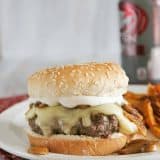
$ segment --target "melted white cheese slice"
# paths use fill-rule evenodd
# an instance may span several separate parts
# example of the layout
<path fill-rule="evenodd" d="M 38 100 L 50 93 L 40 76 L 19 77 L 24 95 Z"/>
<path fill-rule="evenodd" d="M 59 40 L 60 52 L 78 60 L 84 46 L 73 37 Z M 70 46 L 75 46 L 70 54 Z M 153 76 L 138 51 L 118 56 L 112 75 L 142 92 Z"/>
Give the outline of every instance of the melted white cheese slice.
<path fill-rule="evenodd" d="M 115 104 L 103 104 L 105 105 L 94 106 L 83 109 L 78 108 L 72 109 L 68 109 L 61 106 L 53 106 L 41 108 L 36 107 L 32 107 L 26 114 L 26 118 L 28 119 L 32 118 L 36 115 L 37 115 L 36 124 L 40 126 L 44 134 L 44 135 L 48 136 L 51 134 L 52 130 L 51 130 L 54 123 L 54 119 L 57 119 L 62 126 L 66 134 L 69 134 L 71 129 L 78 121 L 81 117 L 84 126 L 88 126 L 91 125 L 90 115 L 93 114 L 99 113 L 103 113 L 107 115 L 115 114 L 117 117 L 119 121 L 120 127 L 120 132 L 127 134 L 131 134 L 136 132 L 137 130 L 137 126 L 124 116 L 123 111 L 123 110 L 119 105 Z"/>

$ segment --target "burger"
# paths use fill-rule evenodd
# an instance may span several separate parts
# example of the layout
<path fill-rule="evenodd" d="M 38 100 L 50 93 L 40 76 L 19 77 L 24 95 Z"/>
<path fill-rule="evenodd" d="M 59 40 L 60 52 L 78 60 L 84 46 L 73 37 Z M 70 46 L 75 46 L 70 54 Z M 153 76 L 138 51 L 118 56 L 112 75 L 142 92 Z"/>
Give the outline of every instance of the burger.
<path fill-rule="evenodd" d="M 42 147 L 48 148 L 49 152 L 77 155 L 89 155 L 96 156 L 110 154 L 118 151 L 126 145 L 129 136 L 138 133 L 143 132 L 143 126 L 135 120 L 134 115 L 130 109 L 123 107 L 126 103 L 122 95 L 127 91 L 128 79 L 124 71 L 119 65 L 111 63 L 88 63 L 86 64 L 61 66 L 47 69 L 37 72 L 30 77 L 28 81 L 28 91 L 30 98 L 30 105 L 28 110 L 25 114 L 26 118 L 31 129 L 28 133 L 29 142 L 31 146 Z"/>

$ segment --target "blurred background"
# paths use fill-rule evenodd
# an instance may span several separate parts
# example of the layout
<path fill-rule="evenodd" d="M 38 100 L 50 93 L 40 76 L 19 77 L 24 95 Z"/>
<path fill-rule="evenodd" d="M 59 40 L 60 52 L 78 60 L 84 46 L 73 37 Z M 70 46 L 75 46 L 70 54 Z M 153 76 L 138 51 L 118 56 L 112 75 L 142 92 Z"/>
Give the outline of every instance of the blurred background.
<path fill-rule="evenodd" d="M 160 16 L 159 11 L 159 1 L 153 0 L 68 0 L 0 0 L 0 97 L 10 96 L 27 92 L 27 77 L 32 73 L 38 69 L 50 66 L 72 63 L 79 63 L 91 61 L 110 61 L 118 63 L 123 66 L 130 78 L 130 83 L 145 83 L 151 80 L 155 80 L 160 79 L 159 77 L 154 77 L 154 72 L 150 72 L 155 68 L 152 64 L 156 64 L 155 59 L 155 53 L 158 57 L 159 49 L 159 19 L 155 17 Z M 154 52 L 152 57 L 150 51 Z"/>

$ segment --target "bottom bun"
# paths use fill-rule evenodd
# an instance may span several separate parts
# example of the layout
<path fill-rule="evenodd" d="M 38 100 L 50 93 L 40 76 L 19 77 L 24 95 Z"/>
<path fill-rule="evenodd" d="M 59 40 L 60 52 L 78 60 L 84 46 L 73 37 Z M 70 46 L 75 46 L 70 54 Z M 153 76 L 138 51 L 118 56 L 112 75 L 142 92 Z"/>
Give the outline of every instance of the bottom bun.
<path fill-rule="evenodd" d="M 127 137 L 125 135 L 118 133 L 114 134 L 111 136 L 107 138 L 94 138 L 85 136 L 65 135 L 54 135 L 50 137 L 47 137 L 41 136 L 32 132 L 31 132 L 29 133 L 28 134 L 29 141 L 31 145 L 31 146 L 42 147 L 46 147 L 49 151 L 49 152 L 65 154 L 78 155 L 83 155 L 100 156 L 107 155 L 115 152 L 120 150 L 120 149 L 124 147 L 127 141 Z"/>

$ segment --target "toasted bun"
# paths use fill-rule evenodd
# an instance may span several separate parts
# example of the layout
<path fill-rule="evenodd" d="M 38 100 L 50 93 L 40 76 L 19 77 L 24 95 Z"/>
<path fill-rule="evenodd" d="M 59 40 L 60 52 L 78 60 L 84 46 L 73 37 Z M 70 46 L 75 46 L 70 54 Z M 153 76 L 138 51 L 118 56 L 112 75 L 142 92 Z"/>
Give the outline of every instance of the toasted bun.
<path fill-rule="evenodd" d="M 30 132 L 29 134 L 28 132 L 29 141 L 32 147 L 33 146 L 39 148 L 47 149 L 51 152 L 56 153 L 66 154 L 79 155 L 85 155 L 98 156 L 107 155 L 115 152 L 118 151 L 126 145 L 127 140 L 126 136 L 122 135 L 115 136 L 111 138 L 103 139 L 105 138 L 95 138 L 83 136 L 60 135 L 55 135 L 51 137 L 46 137 L 38 135 L 32 132 Z M 41 154 L 43 153 L 38 153 Z"/>
<path fill-rule="evenodd" d="M 31 76 L 28 81 L 28 90 L 30 97 L 35 98 L 44 98 L 49 100 L 55 98 L 53 97 L 66 96 L 64 97 L 73 96 L 117 96 L 121 95 L 126 92 L 128 84 L 128 78 L 123 70 L 119 65 L 111 63 L 87 63 L 89 64 L 73 65 L 69 65 L 61 67 L 57 67 L 43 70 L 36 73 Z"/>

